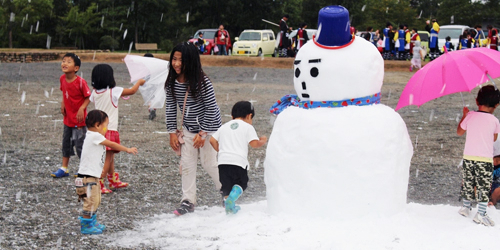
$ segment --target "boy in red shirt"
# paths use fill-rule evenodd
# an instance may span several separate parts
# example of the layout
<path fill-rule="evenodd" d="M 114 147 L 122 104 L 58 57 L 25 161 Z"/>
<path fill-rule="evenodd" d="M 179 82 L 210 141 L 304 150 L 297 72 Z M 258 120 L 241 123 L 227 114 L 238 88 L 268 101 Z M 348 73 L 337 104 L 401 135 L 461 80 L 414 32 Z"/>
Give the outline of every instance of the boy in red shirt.
<path fill-rule="evenodd" d="M 64 74 L 60 78 L 60 89 L 63 94 L 63 99 L 61 103 L 61 112 L 64 117 L 63 121 L 64 127 L 62 146 L 62 152 L 63 156 L 61 168 L 51 174 L 52 177 L 57 178 L 65 177 L 69 176 L 68 170 L 69 158 L 75 154 L 73 148 L 75 146 L 78 157 L 80 157 L 87 129 L 85 125 L 85 118 L 87 114 L 86 109 L 89 103 L 89 98 L 91 93 L 85 80 L 77 75 L 76 75 L 81 65 L 81 61 L 79 57 L 72 53 L 68 53 L 64 55 L 61 65 L 61 68 Z"/>

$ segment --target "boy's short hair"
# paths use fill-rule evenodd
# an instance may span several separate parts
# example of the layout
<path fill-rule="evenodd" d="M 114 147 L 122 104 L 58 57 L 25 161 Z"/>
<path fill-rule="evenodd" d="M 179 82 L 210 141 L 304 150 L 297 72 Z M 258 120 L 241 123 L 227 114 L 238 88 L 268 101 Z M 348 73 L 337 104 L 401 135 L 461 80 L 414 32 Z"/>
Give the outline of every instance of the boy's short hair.
<path fill-rule="evenodd" d="M 67 57 L 73 58 L 72 59 L 74 62 L 75 66 L 81 67 L 81 61 L 80 59 L 76 54 L 72 53 L 66 53 L 63 57 L 63 59 Z"/>
<path fill-rule="evenodd" d="M 481 88 L 478 93 L 477 100 L 478 105 L 481 105 L 489 107 L 495 107 L 500 101 L 500 92 L 497 88 L 492 85 L 486 85 Z"/>
<path fill-rule="evenodd" d="M 446 41 L 450 41 L 451 39 L 450 35 L 449 37 L 448 35 L 445 39 Z"/>
<path fill-rule="evenodd" d="M 105 121 L 108 117 L 108 116 L 105 112 L 100 110 L 94 109 L 87 114 L 86 118 L 85 123 L 88 129 L 89 128 L 94 127 L 99 125 L 105 122 Z"/>
<path fill-rule="evenodd" d="M 253 118 L 255 114 L 254 108 L 252 104 L 253 103 L 251 103 L 247 101 L 239 101 L 233 106 L 231 114 L 233 118 L 233 119 L 240 118 L 244 118 L 249 114 L 253 115 L 250 117 Z"/>
<path fill-rule="evenodd" d="M 144 57 L 150 57 L 154 58 L 154 55 L 150 53 L 146 53 L 145 55 L 144 53 Z"/>

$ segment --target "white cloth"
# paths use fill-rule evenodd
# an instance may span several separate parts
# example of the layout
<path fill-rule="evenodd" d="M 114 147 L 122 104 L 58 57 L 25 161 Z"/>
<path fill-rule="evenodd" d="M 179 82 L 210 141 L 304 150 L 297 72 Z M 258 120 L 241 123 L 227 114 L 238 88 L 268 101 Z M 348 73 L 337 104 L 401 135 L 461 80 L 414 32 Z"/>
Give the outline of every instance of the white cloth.
<path fill-rule="evenodd" d="M 107 114 L 109 118 L 109 122 L 108 129 L 109 130 L 117 131 L 118 127 L 118 101 L 121 96 L 123 91 L 123 87 L 116 87 L 109 89 L 93 90 L 90 97 L 90 101 L 95 103 L 95 108 L 99 110 L 103 111 Z"/>
<path fill-rule="evenodd" d="M 103 169 L 106 153 L 105 146 L 100 144 L 106 139 L 101 133 L 91 131 L 87 131 L 83 146 L 81 155 L 79 168 L 78 173 L 82 175 L 87 175 L 95 177 L 100 178 Z"/>
<path fill-rule="evenodd" d="M 224 124 L 211 136 L 219 142 L 218 164 L 229 164 L 238 166 L 245 168 L 249 165 L 248 158 L 248 145 L 251 141 L 259 139 L 253 126 L 243 121 L 244 120 L 235 119 Z"/>

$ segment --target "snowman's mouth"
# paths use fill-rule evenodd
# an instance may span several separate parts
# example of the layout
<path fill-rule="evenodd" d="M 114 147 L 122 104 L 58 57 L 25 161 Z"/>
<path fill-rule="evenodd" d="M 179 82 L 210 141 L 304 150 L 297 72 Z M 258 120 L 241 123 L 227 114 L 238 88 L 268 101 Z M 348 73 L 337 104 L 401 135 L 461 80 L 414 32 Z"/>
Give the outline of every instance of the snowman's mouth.
<path fill-rule="evenodd" d="M 302 94 L 302 97 L 305 98 L 309 98 L 309 95 L 307 94 Z"/>

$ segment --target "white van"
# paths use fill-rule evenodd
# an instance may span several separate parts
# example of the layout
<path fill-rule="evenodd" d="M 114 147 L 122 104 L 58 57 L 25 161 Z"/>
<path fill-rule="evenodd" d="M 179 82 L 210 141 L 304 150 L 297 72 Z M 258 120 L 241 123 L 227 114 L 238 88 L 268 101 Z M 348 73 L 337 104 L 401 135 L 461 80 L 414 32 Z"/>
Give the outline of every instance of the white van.
<path fill-rule="evenodd" d="M 455 51 L 458 47 L 460 34 L 461 35 L 462 35 L 464 31 L 470 29 L 470 27 L 469 26 L 461 25 L 442 25 L 444 26 L 440 26 L 440 30 L 438 36 L 438 45 L 440 49 L 440 51 L 443 51 L 442 47 L 445 45 L 446 41 L 446 37 L 450 37 L 451 38 L 450 42 L 453 44 Z"/>

